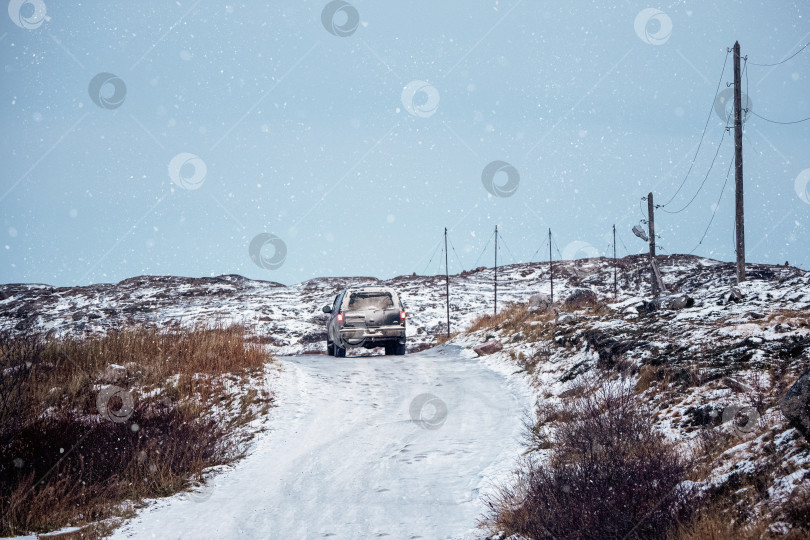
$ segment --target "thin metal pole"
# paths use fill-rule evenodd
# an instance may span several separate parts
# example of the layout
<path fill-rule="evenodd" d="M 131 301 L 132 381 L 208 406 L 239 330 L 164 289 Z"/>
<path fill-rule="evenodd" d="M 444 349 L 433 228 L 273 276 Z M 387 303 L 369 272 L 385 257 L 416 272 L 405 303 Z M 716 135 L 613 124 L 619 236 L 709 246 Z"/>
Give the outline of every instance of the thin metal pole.
<path fill-rule="evenodd" d="M 614 223 L 613 226 L 613 255 L 614 277 L 614 301 L 617 301 L 617 272 L 616 249 L 616 228 Z"/>
<path fill-rule="evenodd" d="M 552 251 L 552 242 L 551 229 L 549 228 L 549 261 L 550 283 L 550 297 L 552 306 L 554 301 L 553 290 L 553 274 Z"/>
<path fill-rule="evenodd" d="M 445 262 L 446 274 L 446 306 L 447 328 L 447 337 L 449 340 L 450 334 L 450 322 L 449 295 L 449 272 L 448 263 L 447 240 L 447 228 L 445 228 L 444 231 Z"/>
<path fill-rule="evenodd" d="M 495 229 L 495 255 L 494 278 L 494 314 L 497 315 L 497 275 L 498 265 L 497 261 L 498 247 L 498 228 L 496 224 Z"/>

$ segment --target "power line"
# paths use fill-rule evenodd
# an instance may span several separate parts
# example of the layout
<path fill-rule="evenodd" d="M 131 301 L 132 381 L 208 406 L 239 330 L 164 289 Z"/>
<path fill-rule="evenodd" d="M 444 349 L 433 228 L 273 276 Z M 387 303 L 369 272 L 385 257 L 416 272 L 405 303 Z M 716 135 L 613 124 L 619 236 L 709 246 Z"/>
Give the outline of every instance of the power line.
<path fill-rule="evenodd" d="M 729 126 L 727 124 L 723 131 L 720 142 L 718 144 L 717 150 L 713 158 L 708 171 L 707 172 L 697 191 L 694 195 L 686 205 L 680 209 L 675 211 L 669 211 L 663 208 L 661 208 L 664 212 L 672 214 L 676 214 L 681 212 L 687 209 L 697 197 L 701 191 L 707 180 L 710 174 L 712 169 L 722 147 L 722 143 L 724 139 L 725 135 L 728 130 Z"/>
<path fill-rule="evenodd" d="M 437 244 L 435 249 L 424 269 L 422 273 L 422 275 L 427 275 L 425 274 L 429 266 L 437 252 L 441 244 L 441 239 Z"/>
<path fill-rule="evenodd" d="M 562 261 L 562 254 L 556 242 L 556 238 L 555 240 L 552 236 L 552 240 L 554 248 L 556 249 L 559 256 Z"/>
<path fill-rule="evenodd" d="M 697 248 L 701 245 L 706 236 L 711 225 L 719 208 L 719 205 L 721 200 L 730 175 L 730 172 L 735 161 L 730 160 L 725 180 L 721 189 L 721 192 L 714 209 L 710 220 L 700 240 L 696 246 L 688 254 L 693 254 Z"/>
<path fill-rule="evenodd" d="M 486 249 L 491 241 L 495 234 L 493 230 L 492 234 L 489 238 L 487 242 L 476 260 L 473 266 L 473 268 L 477 268 L 478 263 L 486 250 Z"/>
<path fill-rule="evenodd" d="M 750 113 L 765 121 L 777 124 L 784 125 L 788 125 L 800 123 L 810 120 L 810 117 L 794 121 L 790 121 L 786 122 L 769 119 L 762 116 L 752 110 L 745 111 Z"/>
<path fill-rule="evenodd" d="M 763 67 L 767 67 L 776 66 L 786 62 L 790 60 L 805 50 L 810 44 L 810 43 L 806 44 L 800 49 L 795 53 L 789 57 L 781 61 L 774 63 L 766 64 L 762 64 L 751 62 L 751 65 Z"/>
<path fill-rule="evenodd" d="M 451 240 L 448 239 L 448 240 L 453 251 L 459 263 L 461 270 L 464 271 L 464 267 L 459 256 L 458 255 L 456 250 Z"/>
<path fill-rule="evenodd" d="M 624 248 L 627 255 L 631 254 L 629 250 L 623 241 L 619 232 L 617 232 L 617 237 Z"/>
<path fill-rule="evenodd" d="M 541 247 L 537 249 L 537 250 L 532 256 L 530 260 L 530 261 L 534 261 L 536 256 L 548 243 L 548 242 L 546 239 Z"/>
<path fill-rule="evenodd" d="M 511 250 L 505 242 L 503 238 L 503 236 L 499 231 L 498 235 L 503 245 L 512 257 L 513 261 L 513 262 L 517 263 L 519 261 L 518 260 L 514 255 Z"/>
<path fill-rule="evenodd" d="M 720 76 L 708 115 L 701 136 L 697 149 L 693 157 L 687 172 L 679 187 L 668 201 L 659 207 L 664 207 L 670 204 L 675 198 L 685 184 L 693 168 L 700 150 L 703 140 L 715 106 L 715 102 L 721 85 L 730 50 L 727 47 L 727 52 L 724 61 Z"/>

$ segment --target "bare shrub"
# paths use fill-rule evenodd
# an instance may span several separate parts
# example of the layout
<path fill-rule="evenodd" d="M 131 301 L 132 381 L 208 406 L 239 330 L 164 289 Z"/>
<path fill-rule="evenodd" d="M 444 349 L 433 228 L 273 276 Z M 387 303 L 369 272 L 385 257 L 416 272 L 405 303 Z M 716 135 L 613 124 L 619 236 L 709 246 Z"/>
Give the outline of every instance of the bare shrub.
<path fill-rule="evenodd" d="M 806 481 L 795 488 L 788 498 L 782 510 L 786 521 L 790 524 L 792 528 L 805 534 L 810 535 L 810 484 Z"/>
<path fill-rule="evenodd" d="M 496 529 L 533 538 L 659 538 L 680 520 L 689 519 L 692 491 L 685 485 L 687 467 L 675 450 L 655 429 L 651 415 L 637 400 L 629 387 L 607 382 L 593 392 L 565 403 L 562 411 L 550 411 L 546 417 L 560 420 L 553 430 L 553 446 L 547 460 L 527 458 L 514 485 L 504 488 L 490 502 L 491 514 L 488 524 Z"/>
<path fill-rule="evenodd" d="M 35 342 L 27 339 L 0 341 L 3 367 L 24 365 L 25 370 L 13 371 L 17 386 L 0 415 L 0 536 L 52 530 L 68 524 L 79 525 L 115 515 L 119 502 L 167 495 L 184 489 L 208 467 L 230 462 L 243 454 L 241 443 L 232 430 L 256 417 L 258 409 L 272 400 L 262 391 L 238 392 L 240 381 L 245 382 L 270 359 L 260 346 L 246 341 L 243 327 L 190 330 L 135 329 L 87 339 L 47 339 Z M 116 383 L 133 397 L 133 406 L 126 418 L 112 421 L 97 410 L 98 385 L 108 365 L 126 366 L 126 374 Z M 20 413 L 15 418 L 8 411 Z"/>

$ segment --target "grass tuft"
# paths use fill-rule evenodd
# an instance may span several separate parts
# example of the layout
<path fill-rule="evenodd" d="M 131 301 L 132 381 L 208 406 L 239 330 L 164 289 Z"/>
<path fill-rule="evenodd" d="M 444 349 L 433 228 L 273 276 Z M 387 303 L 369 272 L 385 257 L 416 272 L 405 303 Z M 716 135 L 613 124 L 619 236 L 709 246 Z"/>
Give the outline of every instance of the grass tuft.
<path fill-rule="evenodd" d="M 273 399 L 266 390 L 245 388 L 261 374 L 268 357 L 260 345 L 247 342 L 243 327 L 162 331 L 154 329 L 131 329 L 99 337 L 62 339 L 0 336 L 0 535 L 50 531 L 68 525 L 78 526 L 121 515 L 123 501 L 168 495 L 184 489 L 208 467 L 227 463 L 243 455 L 245 434 L 235 435 L 236 431 L 269 407 Z"/>

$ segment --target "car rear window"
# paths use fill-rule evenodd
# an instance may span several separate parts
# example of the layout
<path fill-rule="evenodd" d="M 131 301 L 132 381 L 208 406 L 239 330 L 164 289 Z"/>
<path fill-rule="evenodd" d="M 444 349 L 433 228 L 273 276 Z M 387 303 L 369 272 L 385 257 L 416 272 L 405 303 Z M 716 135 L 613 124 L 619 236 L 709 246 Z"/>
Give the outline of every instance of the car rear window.
<path fill-rule="evenodd" d="M 394 303 L 390 293 L 382 292 L 359 292 L 351 294 L 349 302 L 348 309 L 353 310 L 376 309 L 389 309 L 394 308 Z"/>

